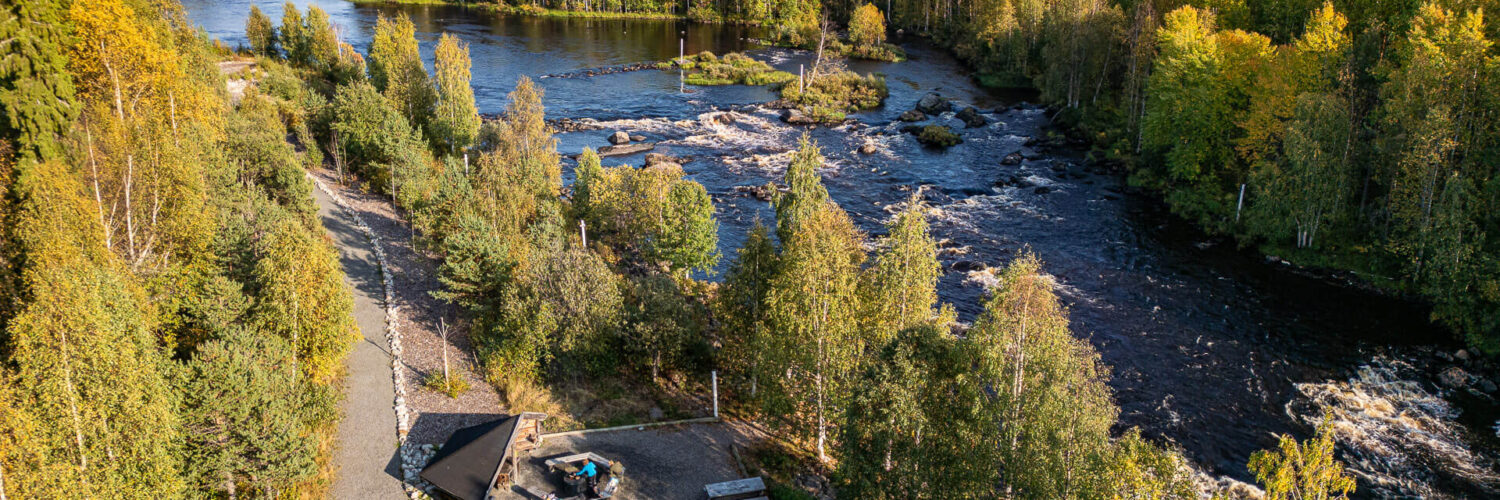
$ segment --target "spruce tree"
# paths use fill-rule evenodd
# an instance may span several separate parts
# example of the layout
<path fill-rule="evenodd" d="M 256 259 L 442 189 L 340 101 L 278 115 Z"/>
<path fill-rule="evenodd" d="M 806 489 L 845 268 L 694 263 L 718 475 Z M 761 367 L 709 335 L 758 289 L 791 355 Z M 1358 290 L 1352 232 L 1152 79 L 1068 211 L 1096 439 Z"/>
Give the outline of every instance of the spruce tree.
<path fill-rule="evenodd" d="M 680 270 L 685 274 L 693 270 L 710 271 L 719 261 L 718 244 L 718 224 L 714 216 L 714 207 L 711 199 L 702 185 L 691 180 L 678 180 L 672 184 L 666 197 L 661 224 L 653 241 L 653 250 L 658 257 L 670 263 L 673 269 Z"/>

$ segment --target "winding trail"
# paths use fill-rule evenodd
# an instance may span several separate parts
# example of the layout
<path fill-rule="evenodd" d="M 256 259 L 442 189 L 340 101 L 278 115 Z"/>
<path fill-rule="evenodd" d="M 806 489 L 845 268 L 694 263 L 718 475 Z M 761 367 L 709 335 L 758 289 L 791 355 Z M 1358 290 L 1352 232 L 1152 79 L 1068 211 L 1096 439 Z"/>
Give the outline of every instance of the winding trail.
<path fill-rule="evenodd" d="M 322 190 L 314 187 L 313 192 L 319 207 L 318 214 L 331 240 L 339 248 L 341 264 L 354 299 L 353 313 L 362 335 L 346 360 L 345 391 L 333 460 L 339 469 L 330 494 L 337 499 L 366 499 L 405 498 L 400 477 L 397 448 L 397 415 L 392 403 L 396 396 L 391 368 L 393 358 L 385 334 L 387 324 L 381 268 L 370 241 L 353 218 Z"/>

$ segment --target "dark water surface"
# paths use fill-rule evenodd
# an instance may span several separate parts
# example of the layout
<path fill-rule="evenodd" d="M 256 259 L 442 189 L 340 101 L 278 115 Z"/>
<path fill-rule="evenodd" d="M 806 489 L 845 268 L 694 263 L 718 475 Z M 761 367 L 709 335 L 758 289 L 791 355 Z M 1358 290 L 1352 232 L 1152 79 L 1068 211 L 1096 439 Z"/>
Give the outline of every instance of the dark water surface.
<path fill-rule="evenodd" d="M 932 208 L 933 230 L 943 249 L 942 295 L 969 322 L 980 312 L 989 268 L 1003 265 L 1024 248 L 1041 256 L 1070 309 L 1075 333 L 1091 339 L 1112 369 L 1122 426 L 1141 426 L 1149 435 L 1179 444 L 1198 466 L 1211 474 L 1250 480 L 1245 464 L 1252 451 L 1275 445 L 1273 433 L 1309 434 L 1305 420 L 1327 409 L 1338 414 L 1344 456 L 1361 475 L 1362 496 L 1476 497 L 1497 494 L 1492 449 L 1495 402 L 1484 394 L 1442 390 L 1433 381 L 1441 365 L 1430 353 L 1457 350 L 1449 332 L 1428 324 L 1426 308 L 1297 273 L 1199 233 L 1111 174 L 1091 168 L 1075 152 L 1033 150 L 1026 141 L 1044 134 L 1046 112 L 976 87 L 965 68 L 943 52 L 909 39 L 910 62 L 849 64 L 855 71 L 884 73 L 892 95 L 883 108 L 857 115 L 855 124 L 811 130 L 832 165 L 823 172 L 830 194 L 872 235 L 917 188 Z M 664 153 L 692 158 L 684 166 L 689 176 L 703 183 L 716 200 L 726 264 L 756 217 L 771 222 L 769 205 L 735 189 L 780 179 L 791 147 L 804 129 L 786 126 L 759 105 L 776 97 L 768 89 L 737 86 L 680 89 L 676 73 L 649 70 L 581 78 L 540 78 L 549 118 L 587 119 L 599 128 L 559 135 L 564 154 L 602 145 L 613 129 L 645 134 Z M 694 25 L 665 21 L 515 18 L 450 6 L 356 6 L 343 2 L 315 1 L 331 14 L 346 41 L 365 51 L 378 13 L 406 12 L 413 17 L 427 62 L 441 32 L 455 33 L 470 43 L 476 96 L 482 113 L 501 112 L 516 79 L 676 57 L 680 38 L 689 52 L 746 50 L 793 74 L 812 57 L 804 52 L 761 47 L 748 40 L 761 35 L 756 28 Z M 931 90 L 984 111 L 989 126 L 959 130 L 966 143 L 942 152 L 922 148 L 891 121 Z M 251 2 L 184 0 L 191 17 L 211 35 L 233 44 L 244 43 L 243 22 Z M 1001 165 L 1002 157 L 1017 150 L 1029 156 L 1021 165 Z M 265 13 L 280 22 L 281 3 L 260 3 Z M 869 141 L 881 151 L 867 157 L 854 151 Z M 641 162 L 638 156 L 606 159 L 605 165 Z"/>

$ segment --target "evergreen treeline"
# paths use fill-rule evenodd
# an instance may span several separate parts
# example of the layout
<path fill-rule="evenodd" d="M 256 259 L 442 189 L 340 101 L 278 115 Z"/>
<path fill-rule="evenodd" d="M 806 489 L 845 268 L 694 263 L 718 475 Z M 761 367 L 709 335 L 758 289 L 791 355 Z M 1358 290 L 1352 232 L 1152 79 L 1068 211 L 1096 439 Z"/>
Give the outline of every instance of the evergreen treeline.
<path fill-rule="evenodd" d="M 288 125 L 297 125 L 296 103 L 250 91 L 233 104 L 216 63 L 222 55 L 191 26 L 176 3 L 129 0 L 76 2 L 44 1 L 6 2 L 0 12 L 0 39 L 6 40 L 0 72 L 0 150 L 4 271 L 0 291 L 0 493 L 9 498 L 44 498 L 67 495 L 149 498 L 257 494 L 270 497 L 315 490 L 326 473 L 319 460 L 336 417 L 337 379 L 356 329 L 342 272 L 315 213 L 303 168 L 308 158 L 287 142 Z"/>

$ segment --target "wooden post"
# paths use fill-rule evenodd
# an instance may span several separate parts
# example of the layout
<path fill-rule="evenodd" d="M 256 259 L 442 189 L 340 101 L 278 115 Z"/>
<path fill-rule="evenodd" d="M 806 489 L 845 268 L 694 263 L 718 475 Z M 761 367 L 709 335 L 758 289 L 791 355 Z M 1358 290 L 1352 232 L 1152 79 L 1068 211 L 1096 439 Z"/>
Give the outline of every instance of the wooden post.
<path fill-rule="evenodd" d="M 465 177 L 469 177 L 469 156 L 466 152 L 463 157 L 464 165 L 464 173 Z"/>
<path fill-rule="evenodd" d="M 679 70 L 679 93 L 685 93 L 685 77 L 682 65 L 684 64 L 685 54 L 685 38 L 679 38 L 679 56 L 678 60 Z"/>
<path fill-rule="evenodd" d="M 1242 183 L 1240 187 L 1237 205 L 1236 214 L 1236 223 L 1240 222 L 1240 216 L 1243 205 L 1243 201 L 1246 187 L 1246 184 Z"/>
<path fill-rule="evenodd" d="M 580 229 L 580 233 L 583 247 L 587 248 L 587 241 L 585 221 L 581 220 L 579 222 Z"/>
<path fill-rule="evenodd" d="M 798 76 L 799 86 L 799 94 L 805 92 L 804 73 L 804 65 L 799 63 L 799 72 Z"/>
<path fill-rule="evenodd" d="M 713 416 L 715 419 L 719 418 L 719 407 L 717 385 L 717 371 L 713 370 L 711 373 L 711 380 L 713 399 Z"/>
<path fill-rule="evenodd" d="M 448 331 L 445 323 L 445 319 L 440 317 L 440 333 L 442 344 L 443 373 L 445 389 L 451 388 L 451 383 L 449 379 L 449 364 L 447 350 L 448 345 L 446 341 L 446 335 Z"/>

